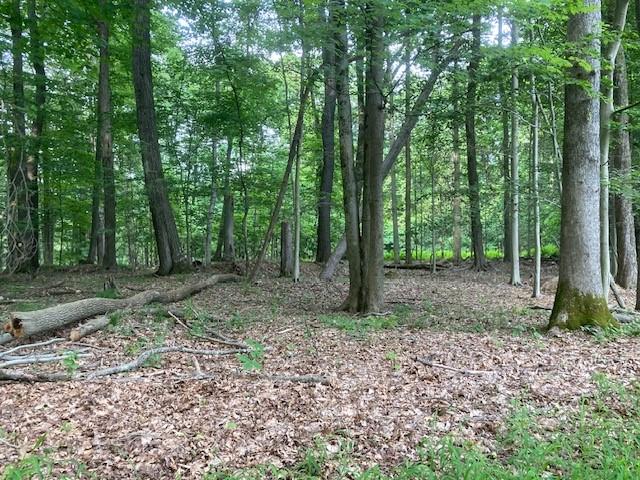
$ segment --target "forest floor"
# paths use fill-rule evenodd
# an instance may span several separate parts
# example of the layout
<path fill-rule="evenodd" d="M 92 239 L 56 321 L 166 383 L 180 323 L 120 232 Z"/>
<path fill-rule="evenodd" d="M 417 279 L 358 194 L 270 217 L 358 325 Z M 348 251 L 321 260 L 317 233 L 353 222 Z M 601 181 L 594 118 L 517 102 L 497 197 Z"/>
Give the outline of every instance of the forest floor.
<path fill-rule="evenodd" d="M 434 274 L 420 270 L 386 270 L 386 295 L 388 315 L 362 318 L 336 312 L 348 289 L 345 267 L 333 283 L 318 281 L 319 266 L 306 264 L 299 284 L 277 277 L 276 268 L 268 264 L 257 284 L 219 284 L 181 303 L 187 328 L 170 318 L 160 317 L 143 309 L 121 316 L 107 329 L 82 339 L 92 355 L 77 360 L 79 369 L 123 363 L 155 345 L 183 345 L 201 349 L 219 348 L 190 334 L 209 329 L 243 341 L 253 340 L 266 348 L 250 357 L 197 357 L 186 354 L 171 354 L 155 359 L 144 368 L 128 374 L 91 381 L 30 384 L 0 383 L 0 468 L 37 454 L 55 469 L 82 477 L 92 471 L 99 478 L 201 478 L 205 473 L 267 464 L 280 468 L 320 461 L 322 476 L 348 476 L 378 464 L 385 471 L 418 456 L 423 442 L 447 438 L 471 444 L 491 458 L 503 455 L 498 446 L 518 410 L 524 407 L 536 412 L 536 422 L 545 432 L 560 429 L 570 412 L 579 410 L 586 397 L 595 396 L 604 379 L 629 388 L 640 374 L 640 339 L 626 336 L 612 338 L 581 332 L 542 331 L 550 312 L 530 308 L 552 306 L 552 292 L 539 299 L 531 299 L 529 262 L 523 264 L 524 287 L 508 286 L 508 266 L 493 262 L 487 272 L 477 273 L 464 268 L 448 268 Z M 0 297 L 25 300 L 23 304 L 1 305 L 0 317 L 10 310 L 31 309 L 93 296 L 102 290 L 106 274 L 79 268 L 75 271 L 43 273 L 31 281 L 22 277 L 0 279 Z M 147 272 L 119 271 L 114 279 L 122 295 L 131 295 L 143 287 L 167 289 L 205 278 L 211 271 L 159 279 Z M 307 375 L 326 375 L 329 385 L 280 381 L 268 375 Z M 544 265 L 544 278 L 555 276 L 556 266 L 550 262 Z M 44 365 L 40 371 L 65 368 L 61 365 Z M 633 306 L 634 291 L 626 291 L 627 302 Z M 55 347 L 65 351 L 75 347 L 61 343 Z M 246 373 L 251 367 L 260 368 L 255 376 Z"/>

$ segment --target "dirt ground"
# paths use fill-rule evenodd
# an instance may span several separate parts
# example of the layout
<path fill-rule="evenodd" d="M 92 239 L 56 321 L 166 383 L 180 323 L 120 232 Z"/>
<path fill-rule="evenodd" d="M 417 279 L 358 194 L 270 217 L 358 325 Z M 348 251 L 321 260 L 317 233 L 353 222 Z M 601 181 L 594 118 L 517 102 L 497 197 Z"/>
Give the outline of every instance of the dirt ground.
<path fill-rule="evenodd" d="M 524 287 L 509 287 L 507 266 L 494 262 L 488 272 L 476 273 L 464 268 L 447 268 L 435 274 L 419 270 L 386 270 L 387 316 L 365 318 L 349 317 L 336 312 L 348 288 L 344 270 L 332 284 L 319 281 L 317 265 L 305 265 L 300 284 L 276 277 L 275 267 L 269 265 L 256 285 L 220 284 L 179 304 L 192 331 L 213 330 L 242 341 L 253 340 L 266 348 L 258 375 L 249 374 L 238 356 L 208 357 L 169 353 L 136 372 L 92 381 L 31 384 L 0 383 L 0 466 L 16 461 L 33 451 L 45 449 L 64 471 L 79 461 L 100 478 L 199 478 L 207 471 L 260 464 L 291 465 L 298 461 L 306 449 L 322 441 L 331 454 L 346 448 L 362 468 L 376 464 L 388 467 L 414 457 L 420 440 L 448 435 L 469 440 L 489 453 L 516 401 L 550 412 L 577 408 L 580 397 L 595 391 L 594 374 L 602 373 L 627 385 L 640 375 L 640 340 L 631 337 L 605 342 L 588 333 L 542 332 L 549 312 L 531 306 L 551 307 L 552 292 L 537 300 L 531 299 L 531 264 L 523 264 Z M 194 337 L 180 324 L 145 309 L 120 316 L 115 325 L 82 340 L 88 356 L 78 359 L 79 371 L 122 363 L 157 345 L 181 345 L 204 349 L 221 347 Z M 82 269 L 28 278 L 0 279 L 0 297 L 24 300 L 24 304 L 0 305 L 2 319 L 10 309 L 35 308 L 92 296 L 103 289 L 105 274 Z M 210 272 L 156 279 L 148 272 L 121 271 L 114 276 L 120 293 L 128 297 L 143 287 L 170 288 L 206 277 Z M 282 381 L 273 375 L 324 375 L 329 385 Z M 63 364 L 25 367 L 25 371 L 65 371 Z M 55 345 L 59 352 L 81 347 L 65 342 Z M 552 278 L 557 267 L 545 264 L 545 278 Z M 633 306 L 634 291 L 626 291 L 627 302 Z M 549 414 L 548 422 L 557 424 L 563 419 Z M 437 366 L 423 365 L 417 357 Z"/>

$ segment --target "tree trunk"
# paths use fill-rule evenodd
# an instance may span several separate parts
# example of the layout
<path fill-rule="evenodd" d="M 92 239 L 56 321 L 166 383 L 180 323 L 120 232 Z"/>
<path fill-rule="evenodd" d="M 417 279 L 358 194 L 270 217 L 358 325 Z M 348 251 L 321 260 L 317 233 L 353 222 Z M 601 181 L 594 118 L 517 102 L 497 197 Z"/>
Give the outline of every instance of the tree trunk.
<path fill-rule="evenodd" d="M 409 266 L 412 262 L 412 212 L 411 203 L 412 181 L 411 143 L 410 133 L 404 146 L 405 148 L 405 263 Z M 405 47 L 405 56 L 404 60 L 405 66 L 405 116 L 408 117 L 411 109 L 411 94 L 410 90 L 411 84 L 411 50 L 408 41 Z"/>
<path fill-rule="evenodd" d="M 541 245 L 540 222 L 539 174 L 539 110 L 537 98 L 536 82 L 535 75 L 531 74 L 531 85 L 532 91 L 531 95 L 533 116 L 532 123 L 532 178 L 532 188 L 534 219 L 534 243 L 535 247 L 534 258 L 534 273 L 532 298 L 537 298 L 541 296 Z"/>
<path fill-rule="evenodd" d="M 615 282 L 623 288 L 630 288 L 636 283 L 637 269 L 637 260 L 635 246 L 635 237 L 632 201 L 626 193 L 616 193 L 614 199 L 614 209 L 617 255 L 617 271 L 615 275 Z M 629 130 L 629 115 L 623 111 L 615 120 L 619 126 L 617 131 L 615 144 L 612 156 L 613 166 L 619 178 L 628 179 L 631 172 L 631 146 Z M 615 87 L 614 94 L 614 106 L 619 107 L 626 107 L 629 103 L 629 93 L 624 49 L 621 47 L 617 56 L 614 80 Z"/>
<path fill-rule="evenodd" d="M 345 214 L 345 236 L 336 249 L 346 251 L 349 267 L 349 294 L 343 305 L 344 309 L 351 312 L 358 311 L 361 303 L 362 269 L 360 254 L 360 220 L 357 181 L 354 162 L 351 102 L 349 88 L 349 60 L 348 37 L 346 22 L 347 13 L 344 0 L 335 0 L 336 9 L 335 13 L 336 49 L 336 83 L 339 138 L 344 210 Z"/>
<path fill-rule="evenodd" d="M 45 124 L 46 80 L 45 63 L 45 54 L 40 32 L 39 19 L 37 15 L 36 0 L 29 0 L 27 4 L 31 47 L 31 61 L 34 69 L 35 91 L 35 102 L 36 112 L 32 127 L 32 133 L 34 138 L 32 150 L 32 170 L 35 181 L 29 182 L 31 215 L 35 248 L 31 261 L 31 269 L 35 271 L 39 266 L 40 235 L 39 209 L 38 177 L 42 158 Z"/>
<path fill-rule="evenodd" d="M 102 165 L 104 196 L 104 247 L 103 268 L 108 269 L 115 268 L 117 264 L 116 251 L 116 200 L 111 120 L 111 91 L 109 75 L 110 64 L 109 57 L 109 22 L 107 18 L 109 8 L 110 10 L 109 0 L 100 0 L 100 6 L 102 18 L 98 21 L 100 59 L 98 89 L 98 134 L 97 141 L 100 145 L 99 151 L 100 155 L 99 161 Z"/>
<path fill-rule="evenodd" d="M 518 130 L 519 126 L 518 109 L 518 101 L 519 81 L 517 67 L 512 70 L 511 87 L 511 168 L 510 172 L 511 176 L 511 213 L 510 217 L 511 223 L 511 285 L 517 286 L 521 285 L 520 270 L 519 222 L 519 168 L 518 145 Z M 516 21 L 513 19 L 511 27 L 511 40 L 513 45 L 517 45 L 518 39 L 518 33 Z"/>
<path fill-rule="evenodd" d="M 280 277 L 291 277 L 293 273 L 293 242 L 290 222 L 282 222 L 281 225 L 280 248 Z"/>
<path fill-rule="evenodd" d="M 384 301 L 383 294 L 384 281 L 383 204 L 383 158 L 384 136 L 384 99 L 380 87 L 383 83 L 384 59 L 385 48 L 384 43 L 384 17 L 380 1 L 371 1 L 366 4 L 365 13 L 367 26 L 365 39 L 367 54 L 367 70 L 365 84 L 366 89 L 364 147 L 363 183 L 362 262 L 363 275 L 361 312 L 376 312 L 381 310 Z"/>
<path fill-rule="evenodd" d="M 293 281 L 298 282 L 300 278 L 301 234 L 301 196 L 300 192 L 301 172 L 302 142 L 304 138 L 303 132 L 304 122 L 301 123 L 300 130 L 300 140 L 296 146 L 293 207 L 294 213 L 294 260 Z M 300 76 L 300 89 L 299 93 L 301 105 L 303 101 L 306 71 L 306 42 L 302 32 L 300 37 L 301 43 Z M 298 20 L 301 31 L 304 31 L 304 0 L 299 0 L 298 7 Z"/>
<path fill-rule="evenodd" d="M 503 260 L 506 262 L 512 262 L 512 242 L 511 231 L 512 227 L 511 220 L 511 178 L 510 174 L 509 125 L 509 110 L 504 82 L 500 79 L 499 84 L 499 92 L 501 108 L 502 133 L 501 146 L 502 157 L 503 193 L 503 247 L 504 255 Z M 503 16 L 501 10 L 498 21 L 498 37 L 499 47 L 502 48 L 503 44 Z"/>
<path fill-rule="evenodd" d="M 481 32 L 481 18 L 479 14 L 474 14 L 472 27 L 473 37 L 472 52 L 468 68 L 468 80 L 465 115 L 465 125 L 467 148 L 467 162 L 471 221 L 472 246 L 474 257 L 473 267 L 478 270 L 486 269 L 486 262 L 484 251 L 480 202 L 480 188 L 477 167 L 476 137 L 475 124 L 477 85 L 477 72 L 480 60 Z"/>
<path fill-rule="evenodd" d="M 227 261 L 235 261 L 234 228 L 234 200 L 233 193 L 230 191 L 225 191 L 223 205 L 223 239 L 222 260 Z"/>
<path fill-rule="evenodd" d="M 451 61 L 449 56 L 436 64 L 430 74 L 412 108 L 410 115 L 406 117 L 387 153 L 382 167 L 383 175 L 386 177 L 397 159 L 412 131 L 423 113 L 423 109 L 430 97 L 440 75 Z M 347 251 L 347 244 L 345 238 L 341 239 L 321 273 L 320 278 L 324 280 L 330 280 L 334 274 L 337 267 L 341 259 Z M 355 171 L 357 177 L 358 172 L 358 167 L 356 162 Z"/>
<path fill-rule="evenodd" d="M 212 225 L 214 212 L 217 199 L 216 174 L 217 160 L 217 140 L 213 137 L 212 142 L 211 173 L 211 180 L 209 201 L 206 219 L 206 230 L 203 248 L 203 264 L 206 268 L 210 265 L 211 261 Z"/>
<path fill-rule="evenodd" d="M 593 219 L 598 218 L 600 185 L 599 171 L 600 159 L 599 131 L 599 99 L 592 93 L 600 91 L 600 58 L 591 56 L 587 52 L 580 61 L 590 64 L 590 71 L 586 71 L 577 61 L 570 72 L 575 81 L 568 82 L 565 87 L 565 112 L 563 166 L 563 192 L 561 214 L 561 256 L 558 286 L 549 325 L 577 329 L 585 325 L 597 325 L 603 327 L 614 324 L 602 287 L 599 248 L 600 224 Z M 578 46 L 587 45 L 590 52 L 599 52 L 599 34 L 601 19 L 600 0 L 585 0 L 589 12 L 572 14 L 569 18 L 567 32 L 567 41 L 578 52 Z M 581 86 L 588 81 L 588 88 Z"/>
<path fill-rule="evenodd" d="M 457 76 L 457 63 L 454 67 L 451 102 L 453 106 L 452 131 L 452 151 L 453 175 L 453 200 L 452 204 L 453 224 L 453 260 L 454 264 L 459 264 L 462 259 L 462 240 L 461 217 L 461 197 L 460 193 L 461 187 L 460 142 L 460 127 L 459 122 L 460 118 L 459 111 L 460 105 L 459 96 L 460 98 L 459 84 Z"/>
<path fill-rule="evenodd" d="M 394 263 L 397 264 L 400 262 L 400 243 L 398 215 L 397 180 L 395 170 L 393 167 L 391 174 L 391 192 L 392 214 L 393 238 L 393 245 Z"/>
<path fill-rule="evenodd" d="M 610 129 L 610 123 L 613 111 L 613 105 L 614 101 L 613 94 L 614 87 L 613 82 L 614 67 L 626 21 L 629 0 L 615 0 L 615 9 L 613 17 L 612 28 L 614 35 L 611 41 L 603 45 L 602 54 L 605 61 L 605 67 L 608 67 L 606 81 L 602 83 L 602 98 L 600 106 L 600 180 L 601 184 L 599 217 L 600 221 L 600 255 L 602 288 L 604 292 L 608 292 L 611 273 L 610 263 L 609 224 L 609 154 L 611 134 Z"/>
<path fill-rule="evenodd" d="M 24 92 L 23 51 L 23 33 L 22 26 L 23 22 L 19 0 L 12 0 L 9 9 L 9 19 L 11 36 L 13 99 L 12 113 L 13 119 L 13 132 L 9 141 L 9 152 L 7 166 L 7 206 L 8 248 L 6 268 L 10 272 L 22 272 L 32 270 L 34 263 L 33 257 L 37 254 L 37 239 L 34 230 L 34 215 L 37 215 L 37 206 L 32 203 L 38 199 L 34 194 L 37 190 L 37 166 L 26 148 L 25 114 L 26 108 Z"/>
<path fill-rule="evenodd" d="M 335 60 L 335 50 L 334 33 L 330 27 L 333 26 L 332 9 L 329 9 L 323 46 L 324 96 L 324 105 L 321 123 L 321 133 L 323 149 L 323 161 L 321 174 L 318 212 L 316 262 L 325 263 L 331 254 L 331 202 L 335 157 L 335 142 L 334 138 L 335 126 L 336 95 Z"/>
<path fill-rule="evenodd" d="M 182 253 L 174 215 L 169 199 L 162 169 L 158 140 L 153 93 L 150 42 L 150 0 L 134 0 L 134 16 L 132 28 L 133 48 L 133 76 L 136 104 L 137 122 L 145 181 L 145 185 L 152 217 L 159 261 L 158 275 L 167 275 L 178 271 L 191 269 Z"/>

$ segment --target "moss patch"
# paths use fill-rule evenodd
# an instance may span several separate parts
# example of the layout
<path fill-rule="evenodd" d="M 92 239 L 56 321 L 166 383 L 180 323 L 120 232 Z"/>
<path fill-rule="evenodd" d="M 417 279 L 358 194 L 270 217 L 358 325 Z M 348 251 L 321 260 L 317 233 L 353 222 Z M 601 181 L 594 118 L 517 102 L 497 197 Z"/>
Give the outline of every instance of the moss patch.
<path fill-rule="evenodd" d="M 587 294 L 583 293 L 578 290 L 567 285 L 566 282 L 559 282 L 556 294 L 554 305 L 549 324 L 549 328 L 556 326 L 573 330 L 577 330 L 584 326 L 596 326 L 602 328 L 606 328 L 618 326 L 618 322 L 614 319 L 609 310 L 608 305 L 604 297 L 597 295 Z"/>

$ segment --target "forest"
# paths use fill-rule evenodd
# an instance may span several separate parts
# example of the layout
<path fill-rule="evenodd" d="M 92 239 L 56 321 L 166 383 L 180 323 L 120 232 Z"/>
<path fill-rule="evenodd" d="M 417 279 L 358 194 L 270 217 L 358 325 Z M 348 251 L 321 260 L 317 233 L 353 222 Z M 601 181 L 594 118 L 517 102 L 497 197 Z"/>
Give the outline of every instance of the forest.
<path fill-rule="evenodd" d="M 640 0 L 0 0 L 0 480 L 43 479 L 540 479 L 640 479 L 640 227 Z"/>

